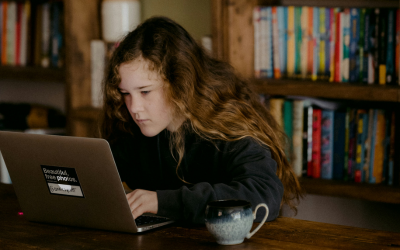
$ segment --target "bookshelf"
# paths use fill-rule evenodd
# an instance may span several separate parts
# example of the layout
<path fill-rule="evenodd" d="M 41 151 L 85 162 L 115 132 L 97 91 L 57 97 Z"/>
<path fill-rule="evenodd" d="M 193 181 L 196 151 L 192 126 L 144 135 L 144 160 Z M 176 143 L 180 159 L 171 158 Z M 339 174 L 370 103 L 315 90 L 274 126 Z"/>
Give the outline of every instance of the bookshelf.
<path fill-rule="evenodd" d="M 301 0 L 214 0 L 212 4 L 212 23 L 213 51 L 215 56 L 230 63 L 240 75 L 250 80 L 251 85 L 256 92 L 276 96 L 302 96 L 356 101 L 377 102 L 383 102 L 386 106 L 400 107 L 400 86 L 384 86 L 341 83 L 332 83 L 317 81 L 284 79 L 280 80 L 270 79 L 254 79 L 254 44 L 253 21 L 253 7 L 258 6 L 270 6 L 274 5 L 287 6 L 344 7 L 389 8 L 399 8 L 399 0 L 384 0 L 380 1 L 370 0 L 357 0 L 353 1 L 339 0 Z M 400 186 L 389 186 L 361 183 L 304 178 L 300 178 L 300 182 L 307 193 L 312 194 L 352 198 L 380 202 L 400 204 Z M 400 160 L 396 158 L 395 167 L 398 173 Z"/>
<path fill-rule="evenodd" d="M 9 66 L 0 66 L 0 74 L 2 80 L 17 80 L 35 82 L 56 82 L 63 83 L 65 80 L 65 71 L 62 69 L 52 68 L 48 68 L 29 66 L 25 67 Z"/>

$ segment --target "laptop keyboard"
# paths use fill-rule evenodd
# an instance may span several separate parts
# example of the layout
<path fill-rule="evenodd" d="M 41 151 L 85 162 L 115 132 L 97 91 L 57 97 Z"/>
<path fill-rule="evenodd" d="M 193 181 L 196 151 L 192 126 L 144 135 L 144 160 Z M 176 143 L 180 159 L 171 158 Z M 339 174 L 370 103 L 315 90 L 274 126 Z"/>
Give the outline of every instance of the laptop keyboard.
<path fill-rule="evenodd" d="M 160 223 L 170 220 L 167 218 L 163 218 L 151 216 L 147 216 L 143 215 L 135 219 L 135 221 L 137 226 L 146 224 L 155 223 Z"/>

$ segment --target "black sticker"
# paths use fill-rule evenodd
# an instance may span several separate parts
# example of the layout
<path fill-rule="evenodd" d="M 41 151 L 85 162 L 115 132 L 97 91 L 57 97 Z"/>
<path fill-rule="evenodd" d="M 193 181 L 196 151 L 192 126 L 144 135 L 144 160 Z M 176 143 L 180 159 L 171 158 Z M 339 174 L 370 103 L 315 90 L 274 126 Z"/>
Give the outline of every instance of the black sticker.
<path fill-rule="evenodd" d="M 78 177 L 74 168 L 70 168 L 53 166 L 41 165 L 41 166 L 50 194 L 57 195 L 64 195 L 69 196 L 80 197 L 84 198 L 83 190 L 80 185 Z"/>

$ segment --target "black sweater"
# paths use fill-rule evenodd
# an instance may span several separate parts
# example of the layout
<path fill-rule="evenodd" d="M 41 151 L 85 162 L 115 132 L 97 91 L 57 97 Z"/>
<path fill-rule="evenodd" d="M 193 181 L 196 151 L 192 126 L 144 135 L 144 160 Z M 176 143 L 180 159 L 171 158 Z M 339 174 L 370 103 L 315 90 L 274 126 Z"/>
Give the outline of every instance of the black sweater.
<path fill-rule="evenodd" d="M 157 192 L 158 202 L 158 215 L 191 223 L 204 223 L 204 215 L 207 202 L 212 200 L 231 199 L 243 199 L 251 202 L 253 209 L 260 203 L 266 203 L 270 210 L 268 221 L 274 220 L 278 216 L 283 193 L 283 186 L 276 174 L 277 163 L 271 158 L 270 150 L 262 146 L 252 138 L 248 137 L 232 142 L 218 141 L 214 144 L 200 138 L 194 134 L 187 135 L 185 139 L 185 154 L 178 174 L 191 184 L 186 184 L 177 177 L 176 170 L 177 163 L 171 153 L 169 146 L 169 132 L 165 130 L 154 137 L 145 137 L 139 132 L 135 137 L 128 135 L 111 145 L 116 164 L 121 178 L 132 189 L 143 189 Z M 259 208 L 256 221 L 261 221 L 265 214 L 264 208 Z"/>

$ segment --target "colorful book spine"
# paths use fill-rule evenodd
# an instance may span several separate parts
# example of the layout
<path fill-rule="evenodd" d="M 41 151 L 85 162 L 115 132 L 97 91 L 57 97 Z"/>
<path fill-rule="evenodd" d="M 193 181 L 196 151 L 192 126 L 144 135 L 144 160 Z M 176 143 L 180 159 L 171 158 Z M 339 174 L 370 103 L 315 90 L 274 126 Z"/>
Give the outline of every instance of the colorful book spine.
<path fill-rule="evenodd" d="M 303 141 L 302 143 L 303 137 L 303 130 L 304 108 L 304 101 L 302 100 L 293 100 L 293 123 L 292 125 L 293 129 L 292 140 L 293 148 L 293 152 L 292 165 L 296 176 L 300 177 L 302 176 L 303 168 L 303 158 L 302 160 L 303 154 Z"/>
<path fill-rule="evenodd" d="M 307 65 L 308 67 L 308 58 L 309 52 L 308 54 L 309 39 L 308 28 L 309 30 L 308 21 L 308 16 L 310 7 L 304 6 L 302 7 L 301 16 L 301 30 L 302 38 L 300 55 L 301 59 L 301 77 L 302 79 L 306 79 L 308 75 L 311 75 L 311 71 L 310 73 L 306 70 L 308 70 Z"/>
<path fill-rule="evenodd" d="M 350 37 L 350 10 L 351 9 L 347 8 L 344 10 L 343 19 L 343 45 L 342 43 L 343 49 L 342 72 L 342 74 L 341 78 L 342 82 L 349 82 L 349 65 Z"/>
<path fill-rule="evenodd" d="M 374 18 L 374 47 L 373 65 L 372 65 L 374 72 L 374 76 L 373 83 L 375 84 L 379 84 L 379 56 L 380 52 L 379 48 L 380 44 L 379 45 L 380 39 L 380 29 L 379 31 L 380 23 L 380 19 L 381 21 L 380 15 L 381 17 L 380 12 L 381 10 L 379 8 L 375 8 L 374 13 L 375 13 Z"/>
<path fill-rule="evenodd" d="M 371 183 L 382 183 L 383 165 L 384 151 L 385 137 L 385 133 L 386 127 L 385 123 L 386 121 L 385 116 L 385 112 L 382 110 L 377 110 L 376 115 L 377 113 L 376 120 L 376 124 L 375 143 L 371 145 L 374 147 L 374 156 L 373 161 L 371 160 L 372 165 L 373 163 L 373 168 L 371 172 L 370 184 Z"/>
<path fill-rule="evenodd" d="M 329 8 L 330 12 L 330 33 L 329 37 L 330 41 L 329 40 L 330 46 L 330 64 L 329 62 L 330 68 L 329 67 L 330 73 L 329 83 L 330 82 L 334 82 L 335 80 L 335 56 L 336 36 L 337 31 L 336 27 L 337 19 L 337 14 L 340 10 L 337 8 Z"/>
<path fill-rule="evenodd" d="M 313 107 L 308 102 L 308 105 L 304 104 L 305 108 L 304 109 L 304 116 L 305 116 L 303 128 L 304 129 L 303 140 L 303 176 L 313 177 L 312 176 L 312 144 L 313 124 L 312 126 L 313 120 Z"/>
<path fill-rule="evenodd" d="M 307 32 L 308 42 L 307 53 L 308 51 L 307 61 L 307 79 L 311 79 L 312 77 L 313 71 L 314 51 L 314 46 L 315 42 L 313 34 L 313 26 L 314 26 L 313 22 L 314 8 L 310 7 L 308 9 Z"/>
<path fill-rule="evenodd" d="M 16 13 L 15 34 L 15 52 L 14 65 L 16 65 L 20 66 L 20 56 L 21 50 L 20 52 L 21 46 L 21 27 L 22 19 L 23 7 L 23 3 L 21 2 L 17 2 Z"/>
<path fill-rule="evenodd" d="M 345 124 L 345 139 L 344 154 L 344 158 L 343 175 L 343 180 L 348 180 L 349 158 L 349 151 L 350 127 L 350 117 L 351 109 L 349 108 L 346 109 Z"/>
<path fill-rule="evenodd" d="M 287 136 L 288 140 L 288 144 L 287 142 L 288 147 L 286 151 L 286 154 L 287 156 L 291 156 L 292 147 L 293 131 L 293 105 L 291 100 L 285 99 L 283 105 L 283 125 L 284 131 Z M 291 158 L 292 157 L 287 158 L 290 160 Z"/>
<path fill-rule="evenodd" d="M 386 60 L 386 83 L 389 85 L 394 85 L 395 83 L 395 57 L 394 59 L 395 53 L 395 13 L 396 9 L 389 9 L 388 12 L 387 19 L 388 17 L 387 26 L 387 39 Z"/>
<path fill-rule="evenodd" d="M 334 76 L 334 81 L 337 82 L 341 82 L 342 68 L 341 61 L 342 63 L 343 53 L 343 45 L 342 47 L 343 41 L 343 15 L 344 13 L 339 11 L 336 16 L 336 26 L 335 53 L 335 64 L 334 71 L 335 69 Z"/>
<path fill-rule="evenodd" d="M 319 51 L 320 41 L 319 22 L 319 8 L 317 7 L 313 7 L 313 38 L 314 42 L 313 55 L 313 65 L 312 76 L 312 80 L 316 81 L 318 77 L 319 59 Z"/>
<path fill-rule="evenodd" d="M 333 140 L 333 179 L 342 180 L 344 176 L 343 170 L 344 172 L 345 153 L 346 131 L 346 112 L 338 111 L 334 111 L 334 124 L 333 131 L 334 129 Z"/>
<path fill-rule="evenodd" d="M 325 7 L 320 7 L 319 10 L 319 40 L 320 38 L 319 45 L 319 58 L 317 74 L 318 74 L 318 78 L 322 80 L 324 76 L 325 72 L 325 55 L 326 39 L 327 33 L 325 21 L 326 17 Z"/>
<path fill-rule="evenodd" d="M 388 185 L 393 185 L 394 172 L 394 168 L 395 148 L 395 121 L 396 123 L 395 116 L 395 111 L 391 112 L 390 127 L 390 140 L 389 145 L 390 143 L 389 155 L 388 172 L 387 177 L 388 175 L 388 179 L 387 181 Z"/>
<path fill-rule="evenodd" d="M 295 40 L 295 7 L 293 6 L 288 6 L 288 23 L 287 44 L 287 70 L 288 76 L 289 78 L 293 78 L 295 74 L 295 55 L 296 51 Z"/>
<path fill-rule="evenodd" d="M 368 34 L 368 47 L 369 45 L 368 52 L 368 78 L 367 83 L 370 84 L 374 84 L 375 75 L 374 62 L 374 56 L 376 39 L 375 38 L 375 9 L 371 9 L 369 12 L 369 22 L 365 24 L 368 25 L 368 33 L 365 34 L 366 35 Z"/>
<path fill-rule="evenodd" d="M 386 85 L 386 66 L 387 44 L 387 29 L 388 13 L 386 9 L 380 9 L 379 24 L 379 34 L 378 38 L 379 40 L 379 44 L 378 51 L 379 49 L 378 62 L 378 73 L 379 85 Z"/>
<path fill-rule="evenodd" d="M 333 179 L 333 151 L 334 143 L 333 145 L 334 137 L 334 110 L 322 110 L 321 133 L 321 178 L 326 179 Z"/>
<path fill-rule="evenodd" d="M 323 79 L 321 80 L 328 81 L 329 81 L 330 75 L 330 35 L 331 31 L 330 28 L 332 15 L 331 17 L 330 12 L 330 8 L 325 8 L 325 28 L 326 32 L 325 39 L 325 61 Z"/>
<path fill-rule="evenodd" d="M 321 128 L 322 114 L 322 110 L 318 108 L 314 108 L 313 111 L 313 122 L 312 143 L 312 177 L 315 178 L 320 178 L 321 176 Z"/>
<path fill-rule="evenodd" d="M 17 6 L 16 2 L 14 2 L 10 1 L 9 3 L 8 1 L 7 18 L 7 24 L 6 31 L 7 35 L 6 56 L 6 64 L 11 65 L 15 65 L 16 40 L 16 33 L 17 11 Z"/>
<path fill-rule="evenodd" d="M 284 99 L 282 98 L 271 98 L 269 101 L 269 105 L 271 114 L 274 118 L 280 127 L 283 129 L 283 107 Z"/>
<path fill-rule="evenodd" d="M 278 22 L 277 12 L 277 8 L 278 7 L 274 6 L 271 8 L 272 18 L 272 31 L 273 51 L 273 75 L 275 79 L 279 79 L 281 78 L 280 65 L 279 39 Z"/>
<path fill-rule="evenodd" d="M 355 109 L 350 109 L 349 118 L 349 134 L 348 140 L 349 144 L 348 149 L 348 158 L 347 173 L 345 176 L 345 180 L 354 180 L 354 174 L 356 162 L 355 163 L 356 151 L 356 146 L 357 126 L 357 116 L 356 114 L 357 110 Z"/>
<path fill-rule="evenodd" d="M 302 7 L 295 7 L 295 55 L 295 78 L 301 78 L 301 63 L 302 57 L 301 59 L 302 39 L 301 19 Z"/>
<path fill-rule="evenodd" d="M 254 35 L 254 72 L 255 78 L 260 78 L 261 74 L 261 23 L 261 8 L 260 6 L 256 6 L 253 10 L 253 15 Z"/>
<path fill-rule="evenodd" d="M 3 41 L 3 2 L 0 2 L 0 65 L 2 64 L 1 61 L 2 57 Z"/>
<path fill-rule="evenodd" d="M 287 8 L 285 7 L 280 6 L 278 7 L 277 8 L 278 24 L 279 36 L 279 52 L 280 60 L 279 58 L 281 75 L 283 77 L 287 75 L 287 23 L 288 19 L 287 15 Z"/>
<path fill-rule="evenodd" d="M 363 167 L 364 167 L 365 153 L 365 144 L 368 137 L 368 114 L 366 110 L 360 109 L 361 110 L 357 110 L 357 123 L 356 146 L 356 162 L 354 174 L 354 181 L 358 183 L 364 182 L 365 180 L 365 173 Z"/>
<path fill-rule="evenodd" d="M 360 19 L 359 10 L 356 8 L 351 8 L 350 11 L 350 44 L 349 49 L 350 47 L 349 54 L 349 82 L 357 82 L 358 78 L 358 71 L 359 69 L 357 63 L 358 47 L 358 43 L 360 31 L 359 32 L 360 23 Z"/>
<path fill-rule="evenodd" d="M 2 4 L 2 21 L 3 19 L 2 26 L 2 49 L 1 47 L 2 52 L 1 59 L 1 63 L 2 65 L 6 65 L 7 63 L 7 23 L 8 3 L 7 1 L 3 1 Z"/>
<path fill-rule="evenodd" d="M 358 76 L 356 76 L 358 82 L 362 83 L 363 82 L 364 72 L 364 59 L 365 37 L 364 33 L 365 35 L 366 8 L 363 8 L 359 10 L 359 34 L 357 48 L 358 55 L 356 59 L 358 61 L 356 62 L 358 69 Z"/>
<path fill-rule="evenodd" d="M 31 18 L 30 20 L 31 6 L 30 1 L 25 1 L 22 8 L 21 23 L 20 53 L 19 61 L 19 65 L 24 66 L 26 66 L 28 61 L 28 57 L 29 35 L 30 27 L 29 29 Z"/>
<path fill-rule="evenodd" d="M 50 51 L 51 37 L 51 31 L 50 10 L 50 3 L 44 3 L 42 6 L 42 17 L 41 44 L 41 58 L 40 63 L 42 67 L 46 68 L 50 66 L 50 57 L 51 49 Z"/>

